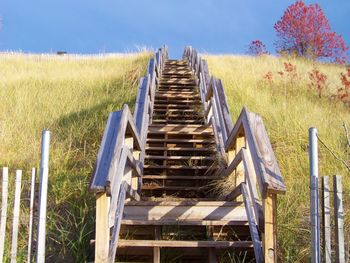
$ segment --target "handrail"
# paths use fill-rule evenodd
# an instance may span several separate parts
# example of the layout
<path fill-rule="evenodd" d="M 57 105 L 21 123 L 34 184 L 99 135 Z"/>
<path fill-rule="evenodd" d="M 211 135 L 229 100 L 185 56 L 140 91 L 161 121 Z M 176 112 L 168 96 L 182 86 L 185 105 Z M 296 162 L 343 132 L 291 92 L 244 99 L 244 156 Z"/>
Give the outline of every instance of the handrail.
<path fill-rule="evenodd" d="M 236 184 L 234 190 L 228 197 L 233 198 L 243 195 L 252 236 L 252 239 L 256 237 L 253 224 L 256 224 L 264 234 L 263 237 L 263 252 L 265 262 L 277 262 L 276 245 L 276 221 L 277 207 L 276 202 L 277 198 L 276 194 L 284 194 L 286 189 L 282 176 L 262 119 L 259 115 L 248 111 L 247 107 L 244 107 L 235 125 L 233 125 L 221 80 L 215 78 L 209 75 L 208 65 L 206 61 L 199 56 L 196 50 L 191 47 L 186 47 L 183 54 L 183 58 L 187 60 L 191 68 L 196 75 L 205 118 L 207 123 L 212 125 L 215 137 L 217 148 L 223 160 L 226 160 L 226 167 L 222 167 L 218 170 L 224 177 L 234 173 L 236 177 Z M 254 248 L 257 263 L 262 261 L 260 253 L 262 253 L 256 242 Z M 258 194 L 257 183 L 258 185 L 260 196 Z"/>
<path fill-rule="evenodd" d="M 158 49 L 158 50 L 148 64 L 146 76 L 140 79 L 134 114 L 132 115 L 127 105 L 124 105 L 122 110 L 110 113 L 97 157 L 94 171 L 90 181 L 89 190 L 96 194 L 96 228 L 95 251 L 95 262 L 114 262 L 126 195 L 135 200 L 139 200 L 141 192 L 143 168 L 148 125 L 152 122 L 153 106 L 156 87 L 164 67 L 164 63 L 168 56 L 167 46 Z M 109 243 L 110 234 L 110 230 L 113 226 L 112 239 Z"/>

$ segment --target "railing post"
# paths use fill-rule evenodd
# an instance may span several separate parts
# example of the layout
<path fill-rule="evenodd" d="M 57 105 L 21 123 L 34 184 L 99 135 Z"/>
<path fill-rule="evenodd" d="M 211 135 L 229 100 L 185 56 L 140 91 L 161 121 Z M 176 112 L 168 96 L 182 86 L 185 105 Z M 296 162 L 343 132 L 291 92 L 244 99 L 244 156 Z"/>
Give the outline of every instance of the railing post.
<path fill-rule="evenodd" d="M 41 156 L 40 169 L 39 197 L 38 222 L 37 244 L 37 248 L 36 255 L 37 253 L 36 262 L 38 263 L 45 262 L 45 254 L 46 232 L 46 221 L 47 199 L 48 176 L 49 166 L 49 155 L 50 133 L 47 129 L 42 132 Z"/>
<path fill-rule="evenodd" d="M 277 208 L 277 194 L 266 193 L 266 197 L 263 197 L 263 205 L 264 223 L 263 246 L 264 253 L 265 263 L 277 263 L 277 224 L 276 220 Z"/>
<path fill-rule="evenodd" d="M 108 262 L 109 240 L 110 237 L 109 224 L 108 220 L 109 218 L 108 214 L 109 210 L 109 198 L 106 193 L 98 193 L 96 196 L 96 219 L 95 250 L 95 263 L 104 263 Z"/>
<path fill-rule="evenodd" d="M 309 129 L 309 145 L 310 175 L 310 211 L 311 233 L 311 245 L 312 263 L 320 263 L 320 243 L 319 218 L 318 195 L 318 148 L 317 133 L 317 129 L 313 127 Z"/>

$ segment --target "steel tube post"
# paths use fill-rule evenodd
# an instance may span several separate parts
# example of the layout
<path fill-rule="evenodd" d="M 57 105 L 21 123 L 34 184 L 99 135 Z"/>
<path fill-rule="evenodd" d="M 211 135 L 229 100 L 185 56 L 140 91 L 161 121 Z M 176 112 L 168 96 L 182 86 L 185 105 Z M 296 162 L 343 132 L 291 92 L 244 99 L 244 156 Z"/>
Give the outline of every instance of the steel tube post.
<path fill-rule="evenodd" d="M 310 172 L 310 211 L 311 233 L 311 245 L 312 263 L 320 263 L 320 229 L 318 200 L 318 149 L 317 132 L 316 128 L 313 127 L 309 129 L 309 150 Z"/>
<path fill-rule="evenodd" d="M 49 153 L 50 133 L 48 130 L 44 130 L 42 133 L 41 155 L 40 172 L 39 197 L 38 226 L 37 241 L 36 262 L 41 263 L 45 262 L 45 252 L 46 230 L 46 220 L 47 198 L 48 177 L 49 163 Z"/>

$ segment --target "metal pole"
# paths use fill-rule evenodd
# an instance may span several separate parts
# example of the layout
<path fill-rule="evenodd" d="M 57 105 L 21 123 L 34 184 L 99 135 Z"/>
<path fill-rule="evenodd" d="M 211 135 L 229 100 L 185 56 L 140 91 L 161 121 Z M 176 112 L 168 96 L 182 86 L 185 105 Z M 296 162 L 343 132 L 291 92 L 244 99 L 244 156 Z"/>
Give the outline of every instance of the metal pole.
<path fill-rule="evenodd" d="M 46 223 L 47 193 L 48 181 L 49 159 L 49 153 L 50 133 L 47 129 L 42 132 L 41 156 L 40 171 L 39 195 L 38 226 L 37 240 L 36 263 L 45 263 L 45 253 Z"/>
<path fill-rule="evenodd" d="M 310 210 L 311 232 L 311 241 L 312 263 L 320 263 L 320 226 L 319 217 L 318 210 L 319 212 L 318 203 L 318 148 L 317 133 L 317 129 L 313 127 L 309 129 L 309 149 L 310 171 Z"/>

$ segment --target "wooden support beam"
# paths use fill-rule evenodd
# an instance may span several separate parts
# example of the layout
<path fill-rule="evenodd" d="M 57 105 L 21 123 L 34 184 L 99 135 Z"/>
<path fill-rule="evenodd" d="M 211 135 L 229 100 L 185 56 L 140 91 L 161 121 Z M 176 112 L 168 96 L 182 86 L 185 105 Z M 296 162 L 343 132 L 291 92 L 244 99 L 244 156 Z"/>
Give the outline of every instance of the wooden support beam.
<path fill-rule="evenodd" d="M 109 204 L 110 200 L 106 193 L 98 193 L 96 196 L 96 232 L 95 241 L 96 239 L 95 248 L 95 263 L 104 263 L 108 262 L 108 258 L 109 244 L 110 235 L 108 219 Z"/>
<path fill-rule="evenodd" d="M 263 247 L 265 263 L 277 263 L 277 231 L 276 227 L 277 227 L 276 221 L 277 203 L 276 205 L 277 198 L 276 194 L 268 193 L 266 197 L 263 200 L 263 212 L 265 221 L 264 224 L 263 243 Z"/>

